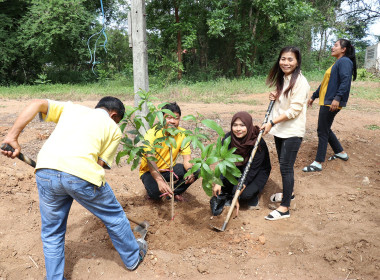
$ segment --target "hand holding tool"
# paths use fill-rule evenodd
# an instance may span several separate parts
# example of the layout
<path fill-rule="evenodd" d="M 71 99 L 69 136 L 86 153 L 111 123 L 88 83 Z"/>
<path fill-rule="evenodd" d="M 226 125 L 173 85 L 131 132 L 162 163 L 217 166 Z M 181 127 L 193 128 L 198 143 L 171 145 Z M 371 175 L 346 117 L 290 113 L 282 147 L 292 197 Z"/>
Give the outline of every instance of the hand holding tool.
<path fill-rule="evenodd" d="M 28 157 L 21 153 L 18 154 L 20 155 L 16 156 L 22 161 L 23 161 L 31 166 L 35 168 L 36 166 L 36 162 Z M 1 146 L 1 150 L 5 151 L 9 151 L 14 152 L 14 148 L 8 144 L 4 143 Z"/>
<path fill-rule="evenodd" d="M 262 137 L 264 130 L 261 130 L 258 135 L 253 149 L 247 164 L 245 168 L 242 176 L 240 179 L 233 199 L 229 210 L 226 218 L 222 227 L 221 228 L 210 224 L 210 226 L 214 229 L 218 231 L 223 231 L 225 230 L 230 218 L 238 199 L 240 195 L 243 190 L 243 186 L 247 175 L 256 152 L 260 141 Z M 275 101 L 271 100 L 269 105 L 263 122 L 262 125 L 266 123 L 267 123 L 269 115 L 273 107 L 273 105 Z"/>

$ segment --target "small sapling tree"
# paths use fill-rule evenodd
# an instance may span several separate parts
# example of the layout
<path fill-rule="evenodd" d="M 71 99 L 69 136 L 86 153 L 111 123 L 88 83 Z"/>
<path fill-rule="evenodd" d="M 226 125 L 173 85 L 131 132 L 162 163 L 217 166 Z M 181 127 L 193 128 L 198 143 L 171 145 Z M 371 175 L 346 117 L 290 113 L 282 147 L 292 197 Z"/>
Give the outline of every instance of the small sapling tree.
<path fill-rule="evenodd" d="M 117 154 L 116 161 L 118 165 L 122 157 L 126 157 L 126 163 L 131 164 L 131 170 L 134 170 L 139 164 L 141 160 L 146 160 L 150 167 L 154 167 L 151 162 L 157 161 L 158 158 L 162 159 L 170 171 L 170 180 L 169 185 L 174 192 L 173 166 L 177 159 L 172 157 L 172 150 L 177 148 L 175 137 L 180 134 L 184 134 L 185 137 L 181 145 L 181 149 L 185 149 L 190 144 L 194 150 L 200 149 L 200 157 L 194 158 L 189 162 L 193 164 L 184 177 L 197 172 L 202 180 L 202 186 L 207 195 L 212 196 L 212 186 L 216 183 L 222 185 L 221 174 L 233 184 L 238 184 L 235 178 L 241 175 L 240 171 L 235 165 L 235 163 L 243 160 L 241 156 L 233 154 L 236 148 L 229 149 L 230 137 L 222 143 L 222 139 L 225 135 L 223 130 L 214 120 L 204 119 L 199 113 L 197 116 L 191 115 L 184 116 L 181 120 L 190 121 L 196 125 L 194 129 L 181 130 L 175 127 L 168 126 L 164 115 L 167 114 L 176 117 L 174 113 L 166 109 L 161 109 L 168 103 L 161 103 L 156 107 L 152 102 L 154 99 L 149 92 L 139 91 L 141 101 L 137 107 L 127 106 L 125 116 L 121 123 L 120 127 L 125 136 L 121 139 L 123 149 Z M 157 137 L 152 144 L 144 139 L 144 135 L 147 130 L 144 126 L 144 122 L 148 123 L 155 131 Z M 169 148 L 170 158 L 170 162 L 166 162 L 158 150 L 163 148 L 165 144 Z M 135 114 L 136 111 L 141 110 L 144 103 L 147 104 L 148 112 L 146 116 L 140 116 Z M 216 143 L 210 143 L 211 137 L 206 128 L 217 133 Z M 172 196 L 172 216 L 172 220 L 174 217 L 174 196 Z M 155 170 L 160 174 L 159 170 Z"/>

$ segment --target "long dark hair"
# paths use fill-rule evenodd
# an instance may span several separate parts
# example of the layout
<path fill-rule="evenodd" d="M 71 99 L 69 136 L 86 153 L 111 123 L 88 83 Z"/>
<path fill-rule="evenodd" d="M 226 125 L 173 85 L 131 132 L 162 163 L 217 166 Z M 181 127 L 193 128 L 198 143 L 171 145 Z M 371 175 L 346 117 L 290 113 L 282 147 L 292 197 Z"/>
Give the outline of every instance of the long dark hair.
<path fill-rule="evenodd" d="M 340 39 L 337 41 L 339 41 L 341 48 L 346 48 L 346 50 L 344 56 L 348 57 L 353 63 L 353 71 L 352 73 L 353 79 L 355 82 L 357 75 L 357 66 L 355 53 L 355 49 L 354 47 L 349 40 L 345 39 Z"/>
<path fill-rule="evenodd" d="M 281 49 L 281 50 L 277 60 L 273 67 L 271 69 L 268 76 L 266 81 L 267 85 L 272 86 L 276 85 L 277 97 L 278 99 L 283 89 L 284 81 L 283 76 L 284 78 L 284 73 L 281 69 L 279 65 L 280 60 L 283 53 L 286 52 L 292 52 L 295 56 L 296 57 L 298 66 L 295 69 L 292 74 L 290 82 L 288 87 L 283 93 L 287 98 L 289 93 L 292 90 L 300 73 L 301 69 L 301 54 L 299 48 L 290 46 L 288 46 Z"/>

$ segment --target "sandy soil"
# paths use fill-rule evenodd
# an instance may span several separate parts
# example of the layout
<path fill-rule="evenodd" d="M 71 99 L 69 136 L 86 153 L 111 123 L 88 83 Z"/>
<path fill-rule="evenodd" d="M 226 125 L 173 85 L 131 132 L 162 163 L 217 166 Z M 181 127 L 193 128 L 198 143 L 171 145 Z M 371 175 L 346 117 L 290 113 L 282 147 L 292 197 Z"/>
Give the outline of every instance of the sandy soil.
<path fill-rule="evenodd" d="M 221 226 L 227 210 L 220 217 L 210 220 L 209 199 L 203 191 L 199 179 L 184 196 L 187 201 L 175 203 L 176 215 L 173 222 L 170 218 L 170 202 L 154 203 L 144 197 L 146 193 L 136 171 L 124 163 L 106 172 L 107 179 L 128 216 L 141 220 L 147 220 L 151 224 L 147 237 L 149 252 L 142 265 L 134 272 L 127 272 L 113 247 L 103 223 L 75 202 L 69 217 L 66 239 L 66 265 L 65 276 L 70 279 L 283 279 L 380 279 L 380 216 L 377 208 L 380 203 L 380 130 L 369 130 L 368 125 L 380 125 L 380 102 L 363 101 L 354 97 L 349 100 L 349 106 L 337 115 L 333 128 L 351 159 L 346 162 L 337 160 L 323 164 L 323 172 L 310 174 L 302 173 L 301 168 L 312 161 L 316 153 L 317 139 L 316 131 L 318 108 L 308 110 L 307 131 L 295 165 L 295 190 L 296 198 L 292 205 L 290 220 L 268 221 L 263 219 L 270 211 L 269 195 L 281 190 L 281 180 L 276 153 L 272 136 L 266 136 L 271 155 L 273 171 L 260 199 L 261 210 L 242 210 L 237 218 L 231 219 L 225 232 L 215 232 L 209 227 L 210 223 Z M 40 220 L 37 191 L 32 168 L 20 161 L 0 156 L 0 280 L 43 279 L 45 273 L 43 252 L 40 237 Z M 192 114 L 196 111 L 219 122 L 227 131 L 232 114 L 240 110 L 249 110 L 257 123 L 262 122 L 268 102 L 267 93 L 250 97 L 235 96 L 243 102 L 237 105 L 188 103 L 180 105 L 184 115 Z M 34 158 L 55 126 L 34 120 L 21 135 L 20 140 L 25 154 Z M 4 137 L 17 116 L 29 100 L 0 100 L 0 140 Z M 78 102 L 91 107 L 96 104 L 96 99 Z M 329 147 L 328 155 L 333 154 Z"/>

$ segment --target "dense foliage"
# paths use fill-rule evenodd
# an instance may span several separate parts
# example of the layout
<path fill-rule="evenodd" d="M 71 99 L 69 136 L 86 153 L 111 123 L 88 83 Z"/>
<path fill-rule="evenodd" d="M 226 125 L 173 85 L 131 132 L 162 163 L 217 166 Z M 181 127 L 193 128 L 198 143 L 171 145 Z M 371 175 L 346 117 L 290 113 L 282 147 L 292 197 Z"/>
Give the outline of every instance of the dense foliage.
<path fill-rule="evenodd" d="M 168 169 L 172 169 L 176 162 L 176 158 L 172 159 L 168 163 L 156 149 L 162 149 L 164 144 L 170 149 L 177 148 L 175 137 L 183 133 L 185 137 L 181 145 L 182 150 L 190 144 L 194 150 L 198 149 L 201 153 L 200 157 L 195 157 L 190 161 L 193 165 L 191 169 L 185 174 L 185 177 L 199 170 L 199 175 L 202 179 L 202 186 L 207 195 L 212 196 L 212 187 L 214 183 L 223 185 L 222 181 L 220 177 L 222 175 L 235 185 L 239 182 L 235 179 L 241 175 L 240 170 L 236 167 L 235 163 L 243 160 L 242 156 L 234 154 L 236 148 L 228 149 L 231 139 L 229 136 L 222 145 L 222 140 L 225 134 L 222 128 L 214 121 L 209 119 L 205 119 L 200 115 L 197 116 L 189 115 L 182 117 L 182 121 L 189 121 L 195 124 L 195 128 L 191 130 L 181 130 L 175 127 L 167 125 L 164 114 L 176 116 L 172 111 L 161 108 L 168 103 L 162 103 L 156 107 L 152 102 L 151 92 L 138 92 L 141 99 L 137 107 L 127 106 L 126 111 L 126 115 L 122 121 L 120 127 L 124 134 L 124 138 L 121 140 L 123 148 L 117 155 L 116 162 L 119 163 L 122 157 L 127 157 L 126 163 L 132 163 L 131 170 L 135 169 L 144 159 L 149 165 L 151 161 L 156 161 L 160 158 L 165 161 Z M 161 130 L 162 137 L 156 138 L 152 144 L 143 138 L 146 131 L 144 123 L 155 130 L 155 134 Z M 211 140 L 210 136 L 200 124 L 216 132 L 218 136 L 216 143 L 204 144 Z M 142 111 L 143 104 L 147 104 L 148 111 L 145 117 L 134 113 L 137 111 Z M 127 128 L 132 128 L 132 130 L 127 131 Z M 152 164 L 151 168 L 155 168 Z"/>
<path fill-rule="evenodd" d="M 146 0 L 146 7 L 148 37 L 149 71 L 163 85 L 177 79 L 196 81 L 204 81 L 222 77 L 233 77 L 265 75 L 275 59 L 280 48 L 286 45 L 294 45 L 300 47 L 303 55 L 303 70 L 323 69 L 332 62 L 328 51 L 333 37 L 344 37 L 353 40 L 359 52 L 359 67 L 363 61 L 363 51 L 368 44 L 364 39 L 368 30 L 368 25 L 380 16 L 378 0 L 245 0 Z M 42 83 L 50 82 L 73 83 L 109 79 L 116 75 L 132 77 L 132 52 L 128 45 L 128 39 L 125 28 L 128 5 L 126 0 L 103 0 L 108 40 L 105 50 L 102 46 L 104 39 L 97 41 L 97 55 L 95 75 L 91 72 L 92 63 L 87 44 L 89 37 L 101 30 L 101 6 L 99 0 L 53 0 L 49 1 L 29 0 L 0 0 L 0 85 Z M 95 46 L 96 36 L 89 42 L 91 47 Z"/>

